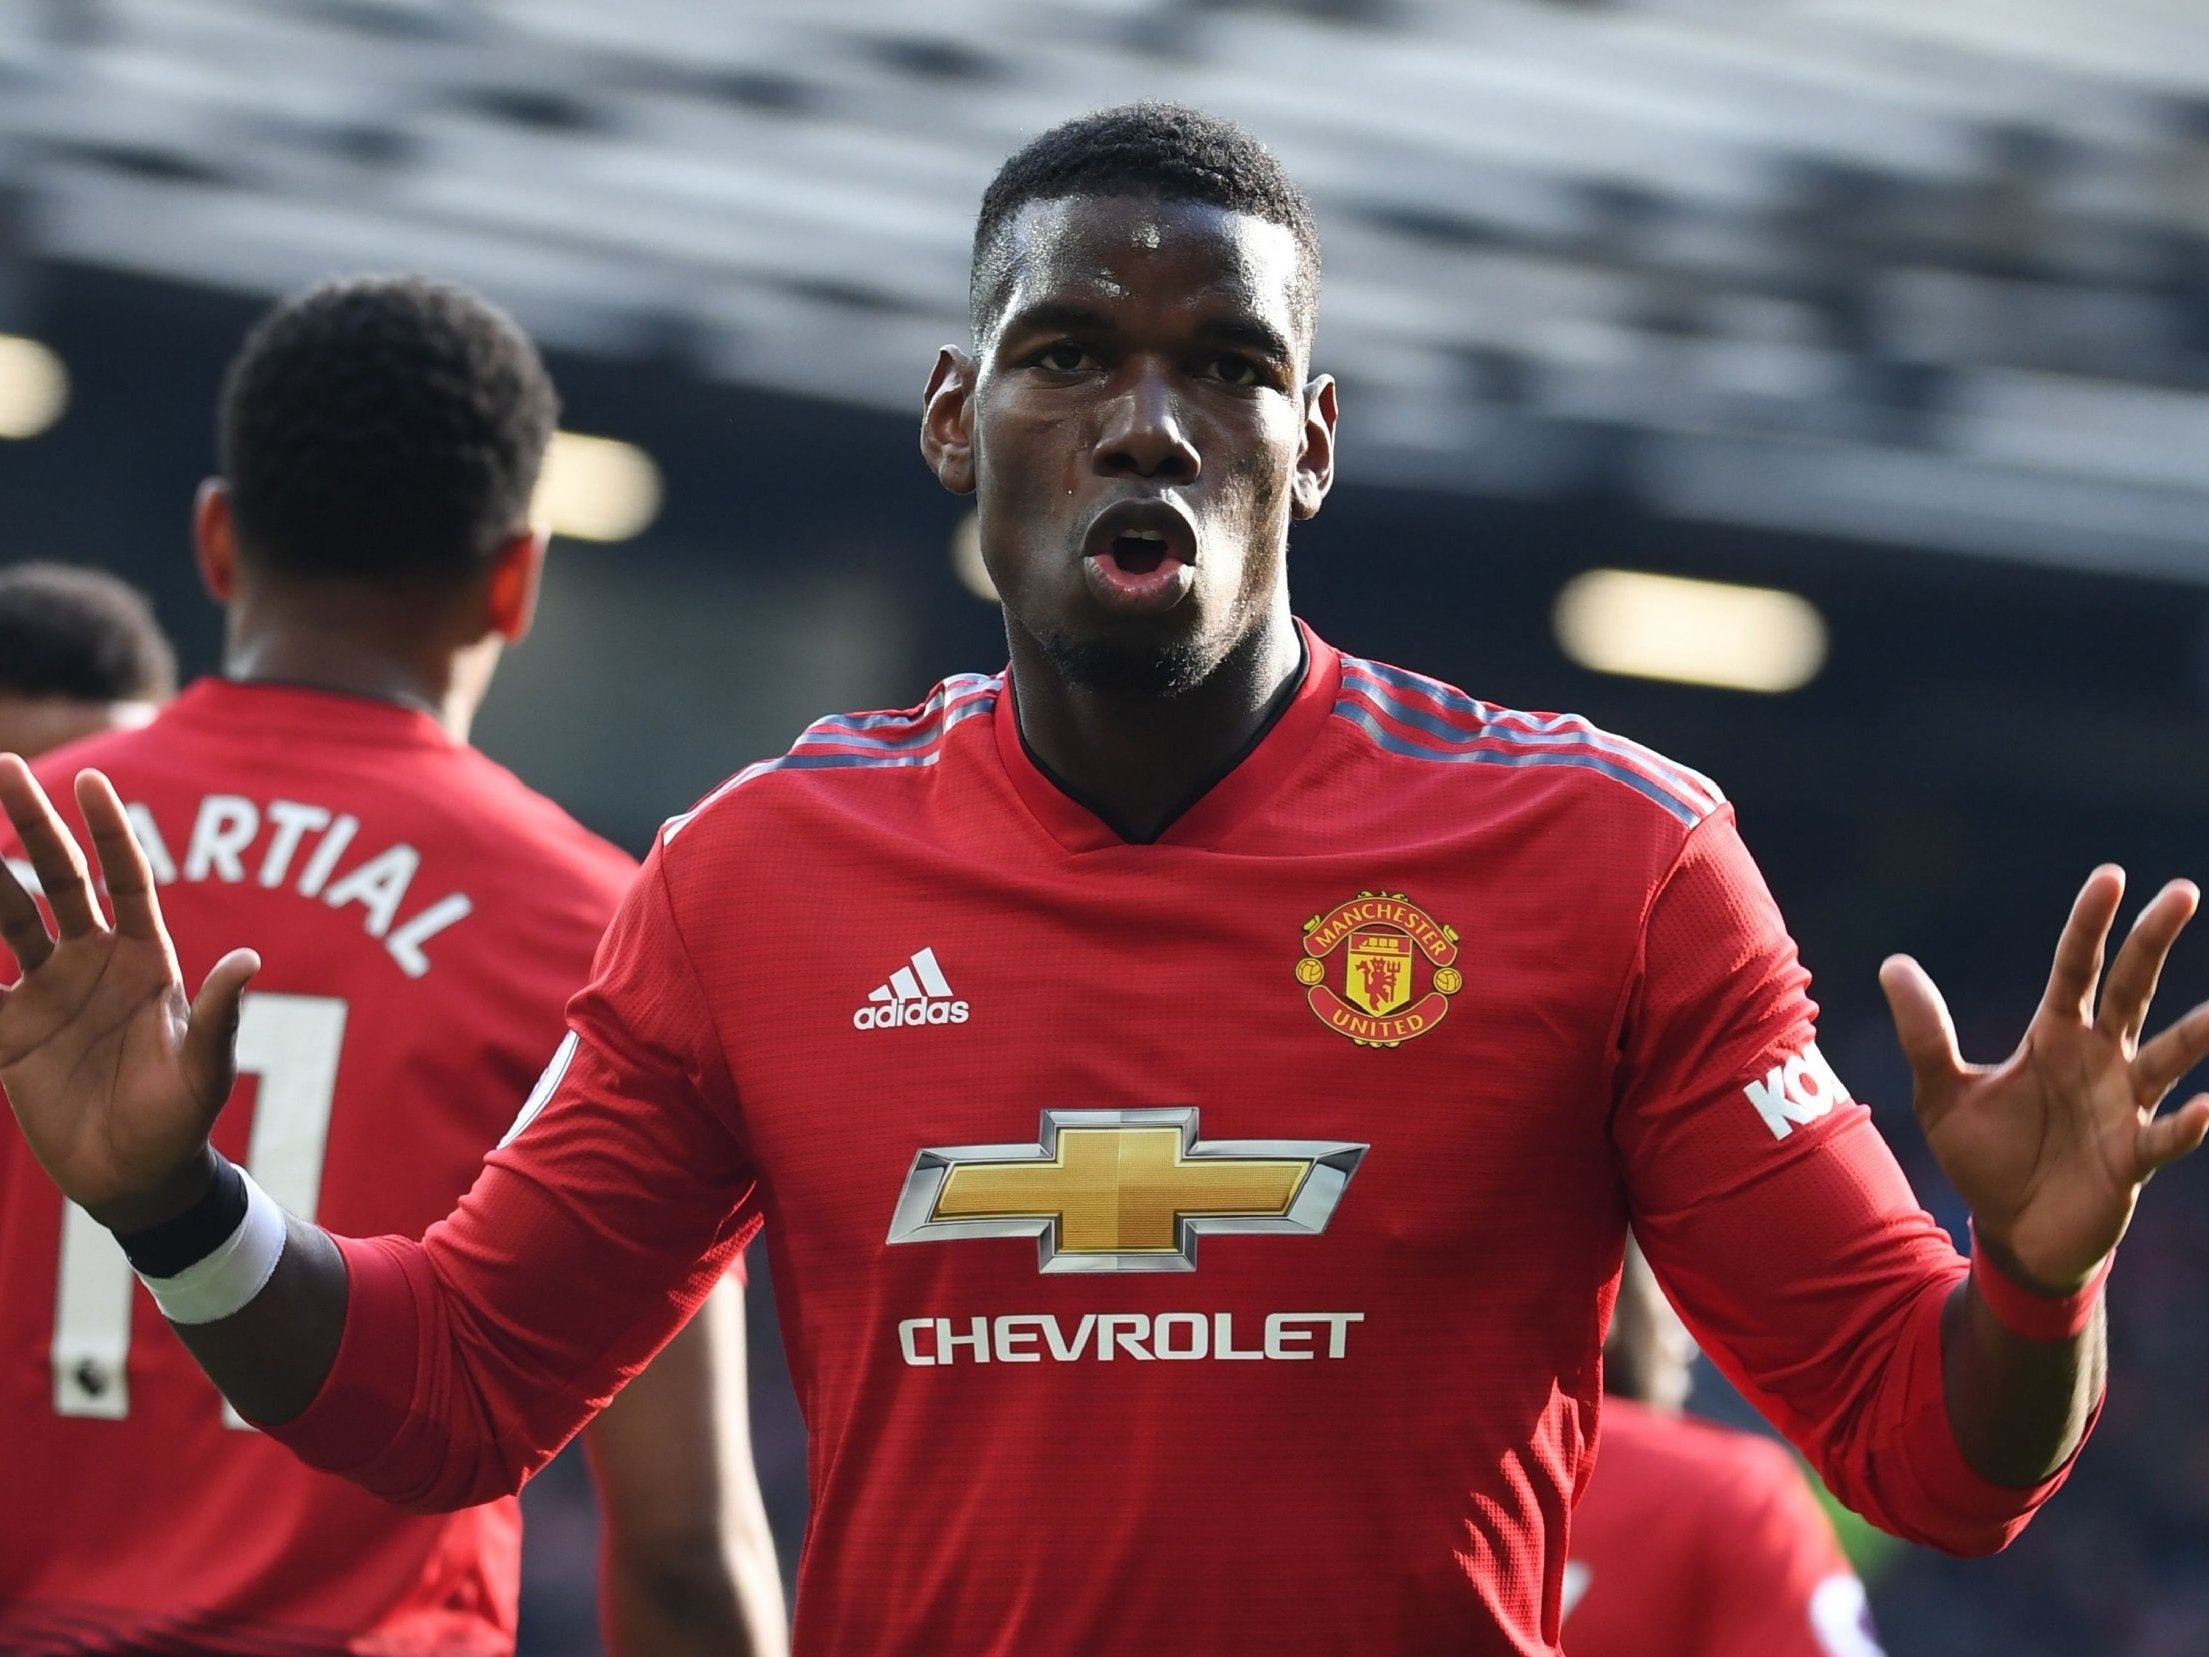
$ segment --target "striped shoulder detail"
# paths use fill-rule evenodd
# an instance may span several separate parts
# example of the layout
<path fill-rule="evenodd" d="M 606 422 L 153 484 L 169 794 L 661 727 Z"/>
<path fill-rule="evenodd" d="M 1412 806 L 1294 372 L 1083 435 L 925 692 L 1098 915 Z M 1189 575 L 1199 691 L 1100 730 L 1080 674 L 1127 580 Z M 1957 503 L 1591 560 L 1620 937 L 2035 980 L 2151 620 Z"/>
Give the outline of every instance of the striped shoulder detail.
<path fill-rule="evenodd" d="M 786 754 L 745 767 L 688 810 L 663 824 L 662 840 L 670 840 L 703 812 L 755 778 L 773 771 L 892 769 L 934 765 L 941 759 L 948 732 L 969 719 L 993 712 L 1002 687 L 1002 675 L 957 674 L 941 682 L 926 701 L 911 709 L 826 716 L 806 728 Z"/>
<path fill-rule="evenodd" d="M 1342 659 L 1342 688 L 1332 713 L 1361 730 L 1383 751 L 1420 760 L 1509 766 L 1565 766 L 1598 772 L 1635 790 L 1692 828 L 1725 802 L 1712 780 L 1633 742 L 1604 731 L 1575 716 L 1523 713 L 1483 702 L 1441 682 L 1383 664 L 1346 655 Z"/>

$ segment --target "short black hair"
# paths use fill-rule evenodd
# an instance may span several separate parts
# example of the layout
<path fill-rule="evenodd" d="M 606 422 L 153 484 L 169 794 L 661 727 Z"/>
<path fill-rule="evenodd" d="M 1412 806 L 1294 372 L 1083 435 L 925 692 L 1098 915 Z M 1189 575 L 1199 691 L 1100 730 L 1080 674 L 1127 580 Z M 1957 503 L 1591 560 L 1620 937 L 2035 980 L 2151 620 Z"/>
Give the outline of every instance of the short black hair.
<path fill-rule="evenodd" d="M 370 276 L 329 280 L 280 303 L 251 330 L 224 381 L 219 414 L 220 459 L 242 555 L 271 569 L 298 576 L 378 582 L 462 581 L 476 574 L 499 545 L 527 523 L 530 501 L 558 415 L 558 398 L 538 350 L 511 317 L 464 289 L 414 276 Z"/>
<path fill-rule="evenodd" d="M 142 592 L 115 577 L 96 570 L 35 561 L 0 570 L 0 692 L 27 697 L 58 697 L 85 702 L 166 701 L 176 687 L 175 655 Z"/>
<path fill-rule="evenodd" d="M 1062 123 L 1034 139 L 1006 160 L 985 192 L 975 228 L 970 275 L 970 315 L 977 337 L 984 333 L 991 309 L 1002 297 L 1011 269 L 1010 226 L 1027 203 L 1082 197 L 1121 196 L 1208 205 L 1257 217 L 1290 229 L 1299 251 L 1298 320 L 1308 334 L 1316 307 L 1321 261 L 1318 234 L 1308 200 L 1269 149 L 1239 124 L 1181 104 L 1142 102 L 1103 110 Z"/>

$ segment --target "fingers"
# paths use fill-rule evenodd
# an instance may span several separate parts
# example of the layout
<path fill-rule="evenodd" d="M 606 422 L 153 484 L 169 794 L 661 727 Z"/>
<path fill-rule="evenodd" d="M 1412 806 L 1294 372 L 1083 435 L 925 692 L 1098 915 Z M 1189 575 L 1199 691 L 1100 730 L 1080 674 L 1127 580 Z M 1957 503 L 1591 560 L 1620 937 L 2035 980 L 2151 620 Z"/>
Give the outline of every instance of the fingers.
<path fill-rule="evenodd" d="M 2059 940 L 2043 1001 L 2045 1011 L 2091 1023 L 2095 990 L 2102 970 L 2105 943 L 2123 896 L 2125 878 L 2122 870 L 2112 865 L 2097 866 L 2080 890 Z"/>
<path fill-rule="evenodd" d="M 2145 1124 L 2137 1142 L 2139 1165 L 2135 1178 L 2142 1181 L 2161 1168 L 2195 1151 L 2209 1135 L 2209 1095 L 2199 1095 L 2180 1108 Z"/>
<path fill-rule="evenodd" d="M 2165 1031 L 2142 1046 L 2130 1071 L 2138 1097 L 2151 1106 L 2169 1092 L 2187 1072 L 2209 1055 L 2209 1002 L 2195 1007 Z"/>
<path fill-rule="evenodd" d="M 1966 1074 L 1953 1024 L 1943 997 L 1921 965 L 1905 954 L 1889 957 L 1881 966 L 1879 977 L 1891 1009 L 1899 1042 L 1912 1070 L 1921 1107 L 1938 1100 Z"/>
<path fill-rule="evenodd" d="M 234 1047 L 242 994 L 261 964 L 258 954 L 248 948 L 228 952 L 209 973 L 193 1003 L 183 1045 L 182 1063 L 207 1111 L 210 1123 L 226 1099 L 235 1072 Z"/>
<path fill-rule="evenodd" d="M 28 767 L 18 756 L 0 756 L 0 799 L 41 884 L 60 937 L 69 938 L 99 930 L 103 926 L 84 857 Z"/>
<path fill-rule="evenodd" d="M 97 770 L 85 770 L 76 778 L 76 795 L 93 841 L 119 933 L 146 941 L 165 941 L 152 873 L 123 806 L 110 780 Z"/>
<path fill-rule="evenodd" d="M 2138 1042 L 2164 965 L 2174 941 L 2197 910 L 2201 891 L 2189 881 L 2172 881 L 2162 889 L 2137 918 L 2115 960 L 2102 993 L 2097 1025 L 2103 1032 L 2132 1044 Z"/>
<path fill-rule="evenodd" d="M 0 940 L 15 957 L 22 971 L 27 974 L 40 966 L 51 953 L 53 944 L 43 916 L 6 861 L 0 859 Z"/>

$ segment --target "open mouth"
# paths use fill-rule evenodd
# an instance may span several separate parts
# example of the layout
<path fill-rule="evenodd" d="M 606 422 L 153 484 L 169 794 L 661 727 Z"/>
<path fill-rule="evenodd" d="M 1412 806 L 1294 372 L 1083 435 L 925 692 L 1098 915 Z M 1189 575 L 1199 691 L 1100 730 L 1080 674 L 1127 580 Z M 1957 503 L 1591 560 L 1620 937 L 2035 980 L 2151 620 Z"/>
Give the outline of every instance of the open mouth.
<path fill-rule="evenodd" d="M 1152 498 L 1120 501 L 1099 515 L 1093 524 L 1086 542 L 1083 570 L 1092 595 L 1107 608 L 1124 615 L 1153 614 L 1174 608 L 1193 590 L 1196 555 L 1194 529 L 1184 511 L 1168 500 Z"/>
<path fill-rule="evenodd" d="M 1126 531 L 1109 541 L 1105 555 L 1124 573 L 1131 575 L 1146 575 L 1154 572 L 1173 555 L 1164 535 L 1161 531 Z"/>

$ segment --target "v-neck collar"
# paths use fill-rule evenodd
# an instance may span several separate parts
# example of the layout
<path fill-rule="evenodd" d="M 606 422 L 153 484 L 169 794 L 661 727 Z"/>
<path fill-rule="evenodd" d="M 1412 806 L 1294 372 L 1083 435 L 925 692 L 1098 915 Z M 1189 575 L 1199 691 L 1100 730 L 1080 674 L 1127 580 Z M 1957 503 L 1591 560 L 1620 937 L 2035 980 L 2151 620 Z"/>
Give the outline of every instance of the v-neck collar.
<path fill-rule="evenodd" d="M 1080 853 L 1134 845 L 1213 846 L 1262 803 L 1301 762 L 1340 694 L 1340 656 L 1298 619 L 1305 659 L 1301 683 L 1247 749 L 1155 836 L 1146 841 L 1129 841 L 1037 764 L 1021 735 L 1010 671 L 994 709 L 993 724 L 999 756 L 1016 793 L 1041 826 L 1068 851 Z"/>

